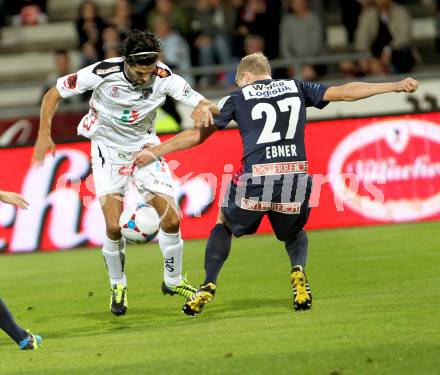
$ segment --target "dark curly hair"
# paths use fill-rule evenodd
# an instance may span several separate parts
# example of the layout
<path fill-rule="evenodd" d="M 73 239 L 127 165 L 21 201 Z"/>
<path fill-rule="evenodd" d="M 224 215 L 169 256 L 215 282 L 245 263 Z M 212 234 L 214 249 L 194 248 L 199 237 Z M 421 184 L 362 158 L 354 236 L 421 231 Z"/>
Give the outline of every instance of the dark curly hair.
<path fill-rule="evenodd" d="M 130 65 L 151 65 L 157 62 L 161 48 L 161 43 L 154 33 L 138 30 L 134 30 L 128 34 L 128 35 L 122 43 L 120 50 L 121 56 L 124 56 L 126 62 Z M 133 54 L 141 53 L 142 52 L 157 52 L 157 54 L 149 55 L 141 55 L 133 56 Z"/>

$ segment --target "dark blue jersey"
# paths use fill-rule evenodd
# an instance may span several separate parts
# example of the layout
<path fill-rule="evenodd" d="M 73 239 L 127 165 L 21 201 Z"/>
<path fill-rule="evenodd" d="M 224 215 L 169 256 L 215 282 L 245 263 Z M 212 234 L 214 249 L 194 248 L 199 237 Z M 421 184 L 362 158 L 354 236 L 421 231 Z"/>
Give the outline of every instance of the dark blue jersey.
<path fill-rule="evenodd" d="M 317 83 L 303 82 L 295 79 L 277 80 L 270 79 L 257 81 L 238 90 L 232 92 L 219 102 L 220 114 L 215 120 L 215 124 L 219 129 L 227 126 L 232 119 L 236 121 L 242 138 L 243 148 L 243 173 L 250 174 L 254 177 L 263 176 L 280 176 L 307 172 L 307 162 L 304 138 L 304 133 L 306 122 L 306 107 L 313 106 L 321 109 L 328 103 L 322 100 L 327 87 Z"/>

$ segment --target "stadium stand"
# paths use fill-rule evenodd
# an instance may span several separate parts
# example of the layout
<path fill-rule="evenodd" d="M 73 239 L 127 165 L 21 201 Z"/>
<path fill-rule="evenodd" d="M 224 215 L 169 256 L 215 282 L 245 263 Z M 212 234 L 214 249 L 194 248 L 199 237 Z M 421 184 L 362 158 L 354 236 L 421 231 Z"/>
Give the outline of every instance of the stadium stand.
<path fill-rule="evenodd" d="M 0 116 L 4 117 L 15 111 L 30 107 L 37 108 L 41 96 L 41 88 L 47 77 L 54 69 L 53 51 L 61 48 L 69 50 L 72 71 L 80 67 L 80 56 L 75 24 L 81 0 L 48 0 L 47 5 L 48 22 L 30 26 L 17 26 L 7 25 L 1 30 L 0 45 Z M 435 9 L 424 6 L 420 1 L 405 1 L 405 5 L 413 17 L 413 38 L 419 54 L 419 62 L 415 69 L 415 73 L 419 72 L 434 71 L 440 62 L 440 54 L 435 50 L 436 26 Z M 322 58 L 331 57 L 335 53 L 346 53 L 350 51 L 348 46 L 345 28 L 341 23 L 340 10 L 336 1 L 311 1 L 312 5 L 318 3 L 323 10 L 326 39 L 326 54 Z M 107 20 L 111 18 L 116 0 L 94 0 L 99 7 L 101 16 Z M 333 68 L 329 69 L 324 79 L 336 79 L 341 78 L 337 65 L 333 63 Z M 178 3 L 187 9 L 196 2 L 188 1 L 182 1 Z M 213 72 L 222 72 L 221 68 L 211 68 Z M 225 92 L 228 87 L 221 87 Z"/>

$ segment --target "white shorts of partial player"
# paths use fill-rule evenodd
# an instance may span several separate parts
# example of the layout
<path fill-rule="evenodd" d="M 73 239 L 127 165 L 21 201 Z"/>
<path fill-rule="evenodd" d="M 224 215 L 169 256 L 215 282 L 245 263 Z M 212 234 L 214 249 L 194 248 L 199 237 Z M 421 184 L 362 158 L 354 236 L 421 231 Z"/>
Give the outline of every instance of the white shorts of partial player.
<path fill-rule="evenodd" d="M 124 152 L 109 147 L 98 141 L 91 141 L 92 166 L 96 195 L 99 197 L 114 193 L 120 193 L 122 196 L 128 188 L 131 181 L 133 181 L 140 195 L 147 201 L 150 194 L 163 194 L 174 197 L 175 193 L 173 187 L 172 176 L 168 166 L 164 159 L 158 160 L 148 165 L 141 167 L 134 167 L 134 158 L 135 152 Z"/>

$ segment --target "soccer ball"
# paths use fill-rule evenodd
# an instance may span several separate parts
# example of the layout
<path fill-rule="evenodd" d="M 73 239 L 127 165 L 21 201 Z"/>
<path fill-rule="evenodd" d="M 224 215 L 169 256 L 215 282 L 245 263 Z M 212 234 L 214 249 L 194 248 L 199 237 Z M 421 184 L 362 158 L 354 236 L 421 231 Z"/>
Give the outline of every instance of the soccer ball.
<path fill-rule="evenodd" d="M 119 223 L 122 236 L 130 243 L 145 243 L 151 241 L 157 236 L 159 229 L 160 219 L 155 209 L 147 204 L 142 203 L 137 205 L 134 207 L 127 207 L 120 216 Z"/>

